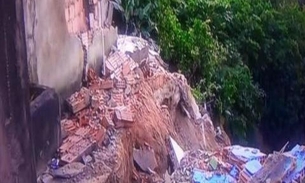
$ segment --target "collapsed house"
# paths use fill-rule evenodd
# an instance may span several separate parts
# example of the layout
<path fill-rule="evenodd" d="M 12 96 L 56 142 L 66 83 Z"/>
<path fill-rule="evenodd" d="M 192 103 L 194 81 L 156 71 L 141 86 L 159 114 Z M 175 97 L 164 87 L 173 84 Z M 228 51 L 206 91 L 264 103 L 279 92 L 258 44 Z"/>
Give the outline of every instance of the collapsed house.
<path fill-rule="evenodd" d="M 298 145 L 289 152 L 276 152 L 268 156 L 257 149 L 235 145 L 231 146 L 228 138 L 223 131 L 221 139 L 208 115 L 201 115 L 184 76 L 177 73 L 170 73 L 165 69 L 166 65 L 155 50 L 145 40 L 135 37 L 119 36 L 116 47 L 106 59 L 104 76 L 99 76 L 90 68 L 88 72 L 86 85 L 67 99 L 67 105 L 69 112 L 61 121 L 63 141 L 58 150 L 58 156 L 51 161 L 47 173 L 40 176 L 40 182 L 172 182 L 192 182 L 196 183 L 209 182 L 285 182 L 300 182 L 304 180 L 305 164 L 305 148 Z"/>
<path fill-rule="evenodd" d="M 107 170 L 108 176 L 105 176 L 105 172 L 101 172 L 106 182 L 140 182 L 149 178 L 153 178 L 162 181 L 165 173 L 173 162 L 172 168 L 177 167 L 183 155 L 176 156 L 174 150 L 181 146 L 180 151 L 199 149 L 219 150 L 222 146 L 229 145 L 229 140 L 225 138 L 222 143 L 216 142 L 216 133 L 212 123 L 208 116 L 202 116 L 184 76 L 177 73 L 170 73 L 162 66 L 166 66 L 157 52 L 150 47 L 148 43 L 142 39 L 135 37 L 119 36 L 115 50 L 107 58 L 105 62 L 105 76 L 99 77 L 92 69 L 88 70 L 86 85 L 67 99 L 67 104 L 70 114 L 61 121 L 62 131 L 64 138 L 63 142 L 59 149 L 58 161 L 53 161 L 50 173 L 54 178 L 59 177 L 70 177 L 57 174 L 57 169 L 61 164 L 66 166 L 76 162 L 82 162 L 86 164 L 86 159 L 90 159 L 89 165 L 85 168 L 86 176 L 90 175 L 90 182 L 99 178 L 91 174 L 96 171 L 95 165 L 102 170 Z M 72 177 L 79 180 L 82 174 Z M 72 181 L 67 178 L 67 182 Z"/>

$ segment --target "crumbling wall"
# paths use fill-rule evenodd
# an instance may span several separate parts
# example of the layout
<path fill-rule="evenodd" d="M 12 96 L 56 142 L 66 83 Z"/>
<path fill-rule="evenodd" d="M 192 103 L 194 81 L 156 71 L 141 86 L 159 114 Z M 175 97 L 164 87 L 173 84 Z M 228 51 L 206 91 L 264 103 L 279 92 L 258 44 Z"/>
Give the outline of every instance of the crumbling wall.
<path fill-rule="evenodd" d="M 65 17 L 67 24 L 68 32 L 71 33 L 75 33 L 75 34 L 88 31 L 88 21 L 86 21 L 87 7 L 85 2 L 84 4 L 84 0 L 65 0 Z"/>
<path fill-rule="evenodd" d="M 27 59 L 29 67 L 30 81 L 36 83 L 52 87 L 64 97 L 69 95 L 81 86 L 81 82 L 83 70 L 83 52 L 81 43 L 76 36 L 70 35 L 67 28 L 64 9 L 65 5 L 65 1 L 55 0 L 50 1 L 48 0 L 24 0 L 25 10 L 25 18 L 27 43 Z"/>
<path fill-rule="evenodd" d="M 111 50 L 112 45 L 113 46 L 117 39 L 117 29 L 112 27 L 108 27 L 110 28 L 105 28 L 102 30 L 95 31 L 92 39 L 92 43 L 88 46 L 88 58 L 87 63 L 88 61 L 88 67 L 92 68 L 94 69 L 96 73 L 100 73 L 101 67 L 102 69 L 103 58 L 109 54 Z"/>
<path fill-rule="evenodd" d="M 59 93 L 65 98 L 80 88 L 86 66 L 93 68 L 99 74 L 104 57 L 108 55 L 112 46 L 115 42 L 117 38 L 117 29 L 111 27 L 112 13 L 112 4 L 107 0 L 100 0 L 92 2 L 80 0 L 67 0 L 63 1 L 55 0 L 50 1 L 46 0 L 24 0 L 25 10 L 25 18 L 27 42 L 27 58 L 30 81 L 39 84 L 54 88 Z"/>

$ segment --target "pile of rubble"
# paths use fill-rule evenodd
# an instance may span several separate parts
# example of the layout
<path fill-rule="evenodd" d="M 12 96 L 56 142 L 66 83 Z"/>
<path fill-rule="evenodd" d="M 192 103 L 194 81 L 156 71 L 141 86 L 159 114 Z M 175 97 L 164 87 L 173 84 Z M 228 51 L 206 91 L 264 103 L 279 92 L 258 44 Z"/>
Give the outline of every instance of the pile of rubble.
<path fill-rule="evenodd" d="M 223 182 L 232 183 L 237 182 L 244 183 L 271 182 L 269 183 L 283 182 L 287 183 L 294 182 L 305 182 L 305 146 L 296 145 L 292 150 L 284 153 L 282 152 L 275 152 L 269 155 L 268 156 L 257 149 L 235 145 L 223 148 L 222 150 L 210 153 L 210 152 L 198 150 L 186 153 L 181 161 L 179 166 L 172 176 L 172 182 L 192 182 L 196 183 L 213 182 Z"/>
<path fill-rule="evenodd" d="M 117 43 L 112 52 L 103 63 L 102 78 L 91 69 L 87 71 L 86 82 L 81 89 L 66 100 L 69 111 L 69 115 L 63 118 L 61 122 L 63 141 L 57 153 L 51 161 L 45 174 L 40 176 L 38 182 L 50 183 L 69 182 L 94 183 L 127 182 L 192 182 L 196 183 L 211 182 L 299 182 L 304 181 L 305 167 L 305 147 L 296 145 L 290 152 L 276 152 L 268 156 L 257 149 L 238 146 L 230 146 L 229 138 L 218 126 L 216 130 L 207 113 L 201 114 L 184 76 L 177 73 L 169 73 L 165 64 L 156 50 L 156 46 L 136 37 L 119 36 Z"/>
<path fill-rule="evenodd" d="M 155 46 L 137 37 L 120 36 L 112 52 L 103 63 L 102 78 L 91 69 L 87 71 L 86 82 L 82 88 L 67 99 L 67 104 L 70 114 L 61 120 L 63 142 L 57 153 L 51 161 L 45 174 L 39 176 L 39 182 L 47 183 L 78 182 L 84 183 L 141 182 L 174 182 L 178 183 L 187 182 L 201 183 L 206 182 L 288 182 L 300 182 L 304 179 L 305 169 L 305 146 L 297 146 L 288 152 L 277 152 L 268 156 L 257 149 L 238 146 L 230 146 L 229 138 L 219 127 L 215 129 L 207 113 L 201 114 L 184 76 L 177 73 L 168 73 L 166 64 L 162 60 L 157 51 Z"/>
<path fill-rule="evenodd" d="M 221 149 L 224 145 L 231 145 L 227 136 L 223 136 L 220 142 L 210 118 L 207 114 L 202 116 L 184 76 L 177 73 L 168 73 L 166 65 L 159 55 L 155 46 L 140 38 L 124 36 L 119 36 L 117 44 L 103 64 L 101 77 L 91 69 L 87 70 L 86 82 L 82 88 L 67 99 L 67 104 L 70 114 L 61 121 L 63 142 L 54 158 L 50 163 L 48 172 L 39 178 L 39 182 L 143 182 L 165 182 L 164 174 L 170 167 L 175 168 L 179 166 L 179 162 L 184 154 L 183 150 L 204 149 L 213 151 Z"/>

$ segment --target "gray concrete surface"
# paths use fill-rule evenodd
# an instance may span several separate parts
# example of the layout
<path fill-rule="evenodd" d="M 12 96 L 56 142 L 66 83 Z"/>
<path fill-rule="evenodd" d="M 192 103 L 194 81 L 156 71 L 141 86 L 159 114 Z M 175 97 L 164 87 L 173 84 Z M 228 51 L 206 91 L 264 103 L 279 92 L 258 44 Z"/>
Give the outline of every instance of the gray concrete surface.
<path fill-rule="evenodd" d="M 61 96 L 66 97 L 68 96 L 80 87 L 83 71 L 84 64 L 83 63 L 83 52 L 80 40 L 75 36 L 69 34 L 66 23 L 64 10 L 65 2 L 61 0 L 23 0 L 25 8 L 25 17 L 27 46 L 27 58 L 28 60 L 30 81 L 36 83 L 54 88 Z"/>

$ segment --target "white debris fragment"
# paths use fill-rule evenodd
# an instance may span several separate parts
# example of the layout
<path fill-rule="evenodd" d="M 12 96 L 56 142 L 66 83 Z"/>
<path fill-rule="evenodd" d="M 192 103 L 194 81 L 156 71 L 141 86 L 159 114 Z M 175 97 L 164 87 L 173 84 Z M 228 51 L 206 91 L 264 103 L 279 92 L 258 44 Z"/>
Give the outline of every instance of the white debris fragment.
<path fill-rule="evenodd" d="M 183 158 L 185 154 L 183 150 L 174 139 L 170 137 L 171 146 L 174 152 L 176 158 L 179 164 L 180 164 L 181 159 Z"/>

